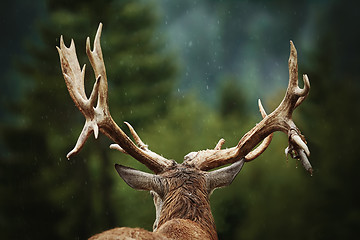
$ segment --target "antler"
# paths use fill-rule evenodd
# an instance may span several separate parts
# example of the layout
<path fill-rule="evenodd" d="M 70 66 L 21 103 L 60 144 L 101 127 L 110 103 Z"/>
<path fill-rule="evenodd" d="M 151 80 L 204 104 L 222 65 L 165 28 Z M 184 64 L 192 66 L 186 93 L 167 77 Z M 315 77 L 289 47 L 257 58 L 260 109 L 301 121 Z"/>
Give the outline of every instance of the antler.
<path fill-rule="evenodd" d="M 73 150 L 66 155 L 69 158 L 79 152 L 90 135 L 93 131 L 96 139 L 100 130 L 117 144 L 110 146 L 130 155 L 137 160 L 145 165 L 151 170 L 156 173 L 160 173 L 169 167 L 173 165 L 173 162 L 149 150 L 145 144 L 141 140 L 130 124 L 126 123 L 135 140 L 136 144 L 122 131 L 112 118 L 109 111 L 107 99 L 108 91 L 106 72 L 100 42 L 100 38 L 102 29 L 102 25 L 100 22 L 94 41 L 94 49 L 91 51 L 89 36 L 86 42 L 86 52 L 94 71 L 96 80 L 89 98 L 86 97 L 84 86 L 85 64 L 81 70 L 77 57 L 73 39 L 69 48 L 65 46 L 62 35 L 60 39 L 60 48 L 56 47 L 59 53 L 62 71 L 69 93 L 75 104 L 85 117 L 86 121 L 82 131 Z"/>
<path fill-rule="evenodd" d="M 304 89 L 299 88 L 298 83 L 298 76 L 297 53 L 294 44 L 290 41 L 289 74 L 289 84 L 284 98 L 280 104 L 271 114 L 266 115 L 259 99 L 259 107 L 264 119 L 242 137 L 237 146 L 227 149 L 220 150 L 221 145 L 213 150 L 205 150 L 197 152 L 192 152 L 185 156 L 185 163 L 194 165 L 202 170 L 209 170 L 227 164 L 236 162 L 245 157 L 246 161 L 253 160 L 263 152 L 269 144 L 271 140 L 271 134 L 276 131 L 281 131 L 287 134 L 289 138 L 289 145 L 286 149 L 286 154 L 291 153 L 292 157 L 300 159 L 305 169 L 312 173 L 312 168 L 307 158 L 310 154 L 304 137 L 296 126 L 292 119 L 292 113 L 305 99 L 308 95 L 310 88 L 310 84 L 307 75 L 303 75 Z M 251 150 L 264 139 L 263 143 L 258 146 L 255 150 Z"/>

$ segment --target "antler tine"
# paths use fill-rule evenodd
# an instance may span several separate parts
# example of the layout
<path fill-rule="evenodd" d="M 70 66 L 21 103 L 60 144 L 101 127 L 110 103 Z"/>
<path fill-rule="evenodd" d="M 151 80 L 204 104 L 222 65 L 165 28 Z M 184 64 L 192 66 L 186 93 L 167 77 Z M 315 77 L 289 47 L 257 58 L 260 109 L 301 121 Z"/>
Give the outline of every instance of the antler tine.
<path fill-rule="evenodd" d="M 217 150 L 221 150 L 222 147 L 225 142 L 225 139 L 221 138 L 218 142 L 214 149 Z"/>
<path fill-rule="evenodd" d="M 95 123 L 97 122 L 90 121 L 86 121 L 86 122 L 80 135 L 78 139 L 74 148 L 68 153 L 66 157 L 69 159 L 74 155 L 75 155 L 81 150 L 89 136 L 90 136 L 93 130 L 94 134 L 94 135 L 97 140 L 99 128 L 97 124 Z"/>
<path fill-rule="evenodd" d="M 100 39 L 102 31 L 102 23 L 100 23 L 98 28 L 96 34 L 94 41 L 94 47 L 92 51 L 91 48 L 90 39 L 91 38 L 87 37 L 86 44 L 86 52 L 88 56 L 90 62 L 94 71 L 95 77 L 101 76 L 105 79 L 104 80 L 101 84 L 99 93 L 98 98 L 98 106 L 103 108 L 107 108 L 108 107 L 107 100 L 108 91 L 107 80 L 106 70 L 103 58 L 103 56 L 100 44 Z"/>
<path fill-rule="evenodd" d="M 271 134 L 267 136 L 257 148 L 253 150 L 245 156 L 245 161 L 247 162 L 251 161 L 255 159 L 263 153 L 271 143 L 273 137 L 273 133 L 271 133 Z M 258 101 L 259 109 L 263 118 L 265 118 L 267 115 L 265 110 L 261 103 L 261 101 L 259 98 Z"/>
<path fill-rule="evenodd" d="M 286 94 L 282 102 L 279 107 L 284 104 L 286 104 L 288 109 L 287 112 L 290 116 L 295 108 L 301 104 L 304 101 L 308 94 L 310 89 L 310 83 L 308 78 L 307 75 L 303 75 L 304 86 L 302 90 L 298 85 L 298 71 L 297 56 L 297 52 L 295 47 L 292 41 L 290 39 L 290 54 L 288 63 L 289 71 L 289 82 Z M 296 98 L 296 101 L 292 100 Z"/>
<path fill-rule="evenodd" d="M 145 151 L 149 151 L 148 147 L 149 146 L 145 144 L 138 135 L 135 130 L 131 125 L 130 123 L 126 122 L 124 122 L 128 127 L 132 135 L 135 142 L 139 147 L 141 149 Z M 128 153 L 117 144 L 111 144 L 110 147 L 112 149 L 120 151 L 124 153 Z"/>
<path fill-rule="evenodd" d="M 72 150 L 67 154 L 67 158 L 70 159 L 70 157 L 74 155 L 80 151 L 84 145 L 87 139 L 91 134 L 93 132 L 94 132 L 94 136 L 96 140 L 98 138 L 99 128 L 97 124 L 94 120 L 86 118 L 86 121 L 82 131 L 73 150 Z M 84 104 L 89 106 L 90 107 L 82 109 L 83 114 L 87 113 L 86 109 L 92 108 L 92 106 L 94 106 L 96 100 L 96 96 L 98 91 L 100 80 L 100 75 L 96 80 L 96 81 L 93 87 L 90 97 L 88 101 Z"/>
<path fill-rule="evenodd" d="M 72 40 L 70 47 L 66 48 L 61 35 L 60 42 L 60 48 L 56 47 L 59 53 L 62 70 L 67 87 L 72 98 L 76 105 L 85 117 L 86 121 L 82 131 L 73 150 L 70 151 L 67 156 L 69 158 L 80 151 L 89 136 L 93 131 L 96 139 L 100 130 L 117 144 L 109 146 L 128 154 L 145 165 L 151 170 L 156 173 L 160 173 L 167 168 L 173 165 L 173 162 L 147 149 L 130 124 L 126 123 L 139 147 L 121 130 L 112 118 L 110 114 L 107 102 L 108 89 L 106 71 L 100 44 L 100 40 L 102 29 L 102 25 L 100 22 L 95 38 L 93 51 L 90 47 L 90 39 L 87 37 L 86 46 L 86 51 L 90 62 L 94 71 L 96 80 L 89 98 L 86 97 L 84 85 L 85 64 L 81 71 L 76 53 L 74 41 Z M 96 99 L 98 105 L 95 107 Z"/>
<path fill-rule="evenodd" d="M 188 164 L 192 164 L 202 170 L 209 170 L 220 166 L 238 161 L 244 157 L 246 161 L 252 160 L 259 156 L 267 147 L 270 144 L 273 132 L 277 131 L 281 131 L 288 134 L 289 140 L 289 145 L 288 149 L 295 152 L 294 156 L 301 160 L 306 170 L 312 171 L 311 166 L 306 157 L 311 154 L 306 144 L 305 138 L 301 135 L 300 131 L 296 126 L 292 119 L 292 114 L 295 108 L 299 106 L 304 101 L 308 94 L 310 89 L 310 83 L 307 75 L 303 75 L 304 85 L 302 89 L 298 86 L 298 74 L 297 53 L 294 44 L 290 40 L 290 53 L 288 65 L 289 67 L 289 82 L 285 96 L 280 105 L 270 114 L 267 116 L 259 100 L 259 108 L 264 119 L 254 127 L 241 138 L 237 146 L 228 149 L 218 150 L 206 150 L 186 155 L 185 160 Z M 256 149 L 252 149 L 263 140 L 263 141 Z"/>
<path fill-rule="evenodd" d="M 66 47 L 63 40 L 63 35 L 60 38 L 60 48 L 56 47 L 58 51 L 60 58 L 61 66 L 63 74 L 69 93 L 75 104 L 78 108 L 83 114 L 85 116 L 94 115 L 92 107 L 94 104 L 99 86 L 100 78 L 97 78 L 95 83 L 91 94 L 90 99 L 87 99 L 85 92 L 84 85 L 84 80 L 85 70 L 86 64 L 80 71 L 80 65 L 78 61 L 76 53 L 75 44 L 73 40 L 72 40 L 69 48 Z M 93 131 L 96 139 L 98 135 L 98 125 L 94 122 L 92 118 L 86 117 L 86 121 L 83 129 L 73 150 L 70 151 L 67 155 L 68 159 L 75 154 L 80 151 L 89 136 L 90 136 Z"/>
<path fill-rule="evenodd" d="M 305 100 L 308 95 L 310 88 L 310 83 L 307 75 L 305 73 L 303 76 L 304 85 L 304 89 L 302 90 L 306 92 L 306 93 L 298 99 L 296 103 L 294 108 L 296 108 Z"/>
<path fill-rule="evenodd" d="M 148 150 L 148 145 L 145 144 L 138 135 L 135 130 L 131 125 L 130 123 L 126 122 L 124 122 L 128 127 L 136 143 L 140 148 L 144 150 Z"/>
<path fill-rule="evenodd" d="M 84 107 L 85 108 L 86 102 L 85 104 L 86 96 L 84 86 L 85 64 L 81 71 L 80 66 L 77 58 L 76 53 L 75 45 L 73 40 L 72 40 L 69 48 L 65 45 L 62 34 L 60 40 L 60 48 L 56 47 L 59 54 L 63 75 L 70 94 L 73 100 L 81 112 Z"/>

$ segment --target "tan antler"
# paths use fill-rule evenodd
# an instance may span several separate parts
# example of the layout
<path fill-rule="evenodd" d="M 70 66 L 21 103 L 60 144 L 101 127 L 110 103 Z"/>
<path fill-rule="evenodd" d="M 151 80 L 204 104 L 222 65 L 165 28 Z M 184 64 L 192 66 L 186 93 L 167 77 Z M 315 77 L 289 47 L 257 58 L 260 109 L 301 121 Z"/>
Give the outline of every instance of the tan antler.
<path fill-rule="evenodd" d="M 290 40 L 289 75 L 289 84 L 284 98 L 280 104 L 271 114 L 266 115 L 259 100 L 259 107 L 264 119 L 242 137 L 237 146 L 227 149 L 220 149 L 221 145 L 215 149 L 211 150 L 205 150 L 197 152 L 193 152 L 185 156 L 185 160 L 188 164 L 192 164 L 202 170 L 208 170 L 231 163 L 238 161 L 243 157 L 247 161 L 253 160 L 263 152 L 269 144 L 271 140 L 271 134 L 276 131 L 281 131 L 287 134 L 289 138 L 289 147 L 285 150 L 286 154 L 291 153 L 292 157 L 300 159 L 305 169 L 312 173 L 312 168 L 307 158 L 310 154 L 304 137 L 296 126 L 292 119 L 292 113 L 305 99 L 309 93 L 310 85 L 307 75 L 303 75 L 304 89 L 299 88 L 298 83 L 298 74 L 297 53 L 294 44 Z M 264 139 L 263 143 L 258 146 L 255 150 L 251 150 Z"/>
<path fill-rule="evenodd" d="M 89 136 L 93 131 L 96 139 L 100 130 L 117 144 L 110 146 L 130 155 L 137 160 L 145 165 L 151 170 L 156 173 L 162 172 L 167 168 L 173 165 L 173 162 L 149 150 L 145 144 L 141 140 L 129 123 L 125 123 L 130 129 L 136 144 L 121 130 L 111 117 L 107 100 L 108 90 L 106 72 L 100 42 L 100 38 L 102 29 L 102 25 L 100 22 L 95 38 L 93 51 L 90 47 L 90 39 L 87 37 L 86 46 L 86 52 L 94 71 L 96 80 L 89 98 L 86 97 L 84 86 L 85 64 L 81 70 L 77 57 L 73 39 L 69 48 L 65 46 L 62 35 L 60 39 L 60 48 L 56 47 L 59 53 L 62 71 L 70 95 L 76 105 L 85 117 L 86 121 L 83 129 L 73 150 L 66 155 L 69 158 L 80 151 Z"/>

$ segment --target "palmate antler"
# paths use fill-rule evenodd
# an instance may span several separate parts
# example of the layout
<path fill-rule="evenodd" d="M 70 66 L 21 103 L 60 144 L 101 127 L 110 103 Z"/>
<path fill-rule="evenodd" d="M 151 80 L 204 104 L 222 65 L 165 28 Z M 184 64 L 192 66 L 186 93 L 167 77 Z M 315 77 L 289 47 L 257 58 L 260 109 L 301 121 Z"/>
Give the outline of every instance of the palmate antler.
<path fill-rule="evenodd" d="M 74 102 L 85 117 L 86 121 L 83 129 L 74 148 L 67 156 L 69 158 L 80 151 L 88 137 L 94 132 L 95 138 L 97 138 L 99 130 L 115 142 L 110 148 L 119 150 L 130 155 L 137 160 L 145 165 L 155 173 L 161 173 L 176 164 L 173 160 L 169 160 L 149 150 L 147 146 L 142 141 L 130 124 L 126 122 L 135 141 L 135 143 L 121 130 L 111 117 L 108 106 L 107 100 L 108 90 L 106 72 L 100 45 L 100 38 L 102 27 L 100 22 L 94 41 L 94 50 L 90 50 L 90 41 L 87 37 L 86 51 L 91 64 L 94 70 L 96 80 L 93 89 L 88 99 L 85 93 L 84 85 L 85 65 L 81 70 L 76 54 L 74 42 L 72 40 L 69 49 L 65 46 L 62 35 L 60 41 L 60 48 L 57 47 L 59 53 L 63 75 L 70 94 Z M 258 157 L 267 148 L 271 141 L 273 132 L 278 131 L 283 131 L 289 136 L 289 146 L 285 153 L 291 153 L 293 157 L 300 159 L 307 170 L 312 172 L 311 166 L 307 158 L 310 154 L 304 138 L 295 124 L 292 119 L 292 113 L 296 107 L 300 105 L 309 93 L 310 86 L 308 77 L 304 74 L 304 89 L 298 88 L 298 78 L 297 55 L 296 50 L 292 42 L 290 42 L 291 51 L 289 61 L 289 84 L 284 98 L 280 105 L 269 115 L 266 114 L 259 99 L 259 108 L 264 119 L 241 138 L 237 146 L 227 149 L 221 149 L 224 142 L 222 138 L 213 150 L 206 150 L 190 153 L 184 157 L 184 164 L 206 171 L 217 167 L 236 162 L 243 158 L 246 161 L 250 161 Z M 259 147 L 252 149 L 263 140 Z"/>

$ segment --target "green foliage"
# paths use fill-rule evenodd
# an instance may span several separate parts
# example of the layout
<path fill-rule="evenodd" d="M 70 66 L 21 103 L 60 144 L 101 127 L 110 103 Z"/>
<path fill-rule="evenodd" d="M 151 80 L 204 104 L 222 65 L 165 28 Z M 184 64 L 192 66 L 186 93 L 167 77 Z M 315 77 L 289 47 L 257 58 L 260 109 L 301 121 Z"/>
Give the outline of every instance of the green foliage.
<path fill-rule="evenodd" d="M 94 141 L 89 139 L 81 155 L 67 162 L 64 157 L 79 135 L 84 121 L 68 94 L 61 72 L 58 55 L 55 48 L 59 43 L 59 36 L 63 33 L 65 42 L 69 45 L 69 38 L 74 37 L 80 64 L 88 63 L 85 54 L 85 36 L 90 35 L 92 40 L 100 20 L 104 25 L 102 43 L 110 90 L 109 95 L 111 108 L 115 119 L 122 119 L 145 126 L 149 120 L 162 116 L 166 113 L 166 101 L 170 98 L 176 66 L 173 55 L 160 50 L 161 40 L 157 40 L 156 30 L 157 16 L 154 12 L 151 4 L 130 0 L 123 1 L 85 1 L 48 1 L 49 14 L 48 19 L 39 25 L 40 42 L 28 44 L 29 56 L 17 64 L 28 84 L 28 91 L 16 107 L 20 112 L 14 112 L 22 122 L 2 126 L 4 133 L 2 137 L 7 144 L 8 153 L 1 162 L 1 195 L 5 196 L 0 201 L 1 209 L 6 209 L 0 216 L 0 228 L 4 230 L 2 234 L 5 239 L 49 238 L 56 239 L 83 239 L 109 228 L 122 225 L 124 214 L 116 214 L 117 203 L 110 192 L 114 190 L 119 179 L 112 177 L 117 174 L 111 167 L 116 160 L 108 151 L 109 141 L 102 136 L 94 148 Z M 93 83 L 93 74 L 88 66 L 86 80 L 88 89 Z"/>
<path fill-rule="evenodd" d="M 231 116 L 235 118 L 239 119 L 243 118 L 246 113 L 245 111 L 246 101 L 245 92 L 241 90 L 235 78 L 233 77 L 227 77 L 222 80 L 222 84 L 220 92 L 220 113 L 223 117 L 227 117 Z"/>
<path fill-rule="evenodd" d="M 86 82 L 88 91 L 95 80 L 85 55 L 85 36 L 93 38 L 99 22 L 104 22 L 102 45 L 109 82 L 109 102 L 114 118 L 126 132 L 122 120 L 129 121 L 152 150 L 178 162 L 189 152 L 214 147 L 220 138 L 226 138 L 225 148 L 234 146 L 245 133 L 261 120 L 260 114 L 253 116 L 252 112 L 257 110 L 257 102 L 246 104 L 247 93 L 232 76 L 224 78 L 218 91 L 219 101 L 218 112 L 199 100 L 203 97 L 191 94 L 172 97 L 174 75 L 177 67 L 172 54 L 164 51 L 156 29 L 158 18 L 152 4 L 130 0 L 86 1 L 50 0 L 46 2 L 50 14 L 38 27 L 39 41 L 28 43 L 29 55 L 16 65 L 22 73 L 21 83 L 25 83 L 26 90 L 16 105 L 9 105 L 4 110 L 12 113 L 14 121 L 0 126 L 2 149 L 0 163 L 0 227 L 3 239 L 85 239 L 91 235 L 116 226 L 142 227 L 151 230 L 155 212 L 149 193 L 133 190 L 118 177 L 112 166 L 115 162 L 147 171 L 145 167 L 128 156 L 108 149 L 109 141 L 103 136 L 98 140 L 89 139 L 79 156 L 68 162 L 64 156 L 76 142 L 84 121 L 68 95 L 62 76 L 55 46 L 59 44 L 59 35 L 63 34 L 67 46 L 74 37 L 80 64 L 87 63 Z M 311 178 L 294 159 L 286 161 L 283 151 L 287 144 L 287 138 L 283 133 L 276 134 L 268 150 L 253 162 L 246 164 L 231 186 L 215 191 L 210 199 L 220 239 L 353 239 L 360 224 L 359 192 L 357 188 L 357 173 L 359 166 L 357 147 L 360 117 L 358 92 L 359 88 L 357 66 L 359 62 L 355 44 L 347 41 L 357 38 L 358 31 L 349 24 L 351 17 L 357 14 L 357 8 L 346 7 L 334 0 L 331 10 L 317 13 L 318 22 L 313 31 L 318 30 L 318 51 L 303 52 L 298 46 L 300 72 L 308 73 L 311 83 L 310 97 L 295 111 L 294 120 L 307 138 L 315 174 Z M 280 103 L 284 90 L 272 94 L 270 99 L 262 99 L 266 110 L 270 112 Z M 285 11 L 284 19 L 290 18 L 299 25 L 304 19 L 294 17 L 291 11 Z M 284 36 L 297 27 L 284 20 Z M 264 43 L 281 42 L 277 37 Z M 244 28 L 234 23 L 238 32 Z M 225 25 L 232 35 L 234 28 Z M 227 23 L 231 24 L 230 15 L 226 15 Z M 245 28 L 256 31 L 251 24 Z M 270 26 L 267 31 L 278 33 Z"/>

